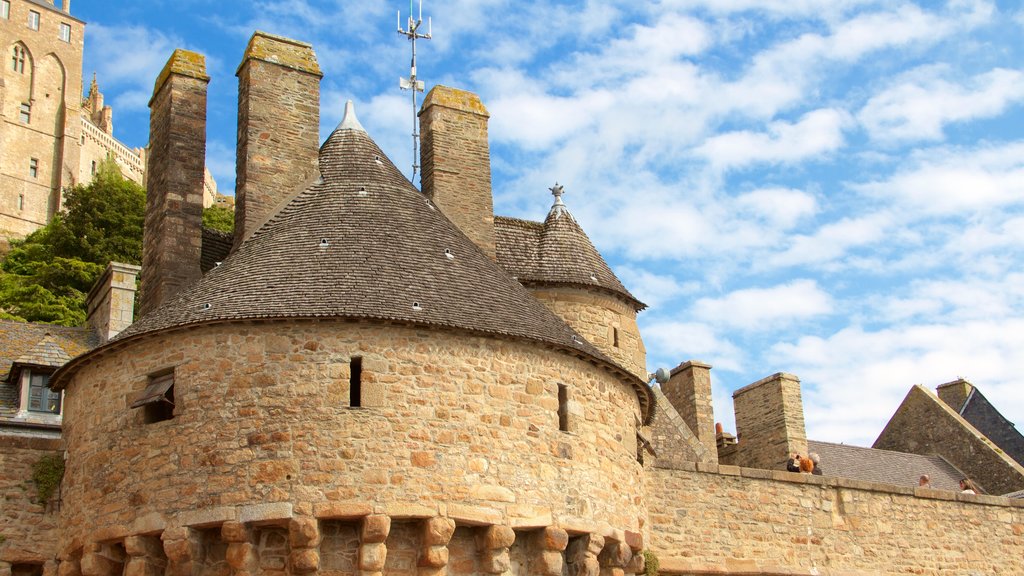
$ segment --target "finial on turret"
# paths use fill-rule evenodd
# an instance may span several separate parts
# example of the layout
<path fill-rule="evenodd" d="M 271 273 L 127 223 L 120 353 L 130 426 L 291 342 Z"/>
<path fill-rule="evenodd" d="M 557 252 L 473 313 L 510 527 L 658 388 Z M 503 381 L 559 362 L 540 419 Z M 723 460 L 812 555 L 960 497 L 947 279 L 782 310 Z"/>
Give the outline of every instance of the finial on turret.
<path fill-rule="evenodd" d="M 564 187 L 556 182 L 554 186 L 549 189 L 555 198 L 551 211 L 556 217 L 560 217 L 563 211 L 567 212 L 567 208 L 563 202 L 561 197 L 564 193 Z"/>
<path fill-rule="evenodd" d="M 335 130 L 345 130 L 347 129 L 365 132 L 356 115 L 354 108 L 354 104 L 352 100 L 347 100 L 343 118 Z"/>

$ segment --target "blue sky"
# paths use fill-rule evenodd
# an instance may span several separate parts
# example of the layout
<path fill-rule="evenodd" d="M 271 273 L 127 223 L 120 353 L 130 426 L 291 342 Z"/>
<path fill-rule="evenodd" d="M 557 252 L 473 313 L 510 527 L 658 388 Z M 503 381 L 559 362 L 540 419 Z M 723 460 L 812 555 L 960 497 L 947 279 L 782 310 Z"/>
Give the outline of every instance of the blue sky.
<path fill-rule="evenodd" d="M 427 1 L 422 14 L 432 17 L 433 40 L 419 43 L 419 75 L 429 86 L 444 84 L 477 92 L 489 110 L 495 211 L 502 215 L 542 220 L 551 204 L 550 185 L 563 183 L 566 203 L 625 284 L 651 307 L 639 315 L 651 369 L 697 358 L 713 365 L 716 417 L 732 429 L 731 391 L 778 371 L 801 377 L 808 437 L 869 446 L 913 383 L 933 387 L 961 376 L 971 381 L 1013 422 L 1024 422 L 1024 39 L 1024 8 L 1017 1 L 705 0 L 546 2 L 486 0 Z M 175 46 L 205 53 L 209 69 L 208 164 L 224 194 L 233 192 L 237 79 L 233 76 L 249 36 L 257 29 L 313 43 L 325 76 L 321 85 L 321 137 L 340 121 L 344 100 L 354 99 L 362 124 L 400 168 L 411 165 L 411 103 L 397 81 L 409 72 L 409 42 L 395 32 L 396 11 L 408 16 L 408 3 L 348 0 L 76 2 L 71 12 L 87 22 L 85 73 L 95 72 L 114 114 L 115 136 L 133 147 L 147 143 L 149 98 L 155 77 Z"/>

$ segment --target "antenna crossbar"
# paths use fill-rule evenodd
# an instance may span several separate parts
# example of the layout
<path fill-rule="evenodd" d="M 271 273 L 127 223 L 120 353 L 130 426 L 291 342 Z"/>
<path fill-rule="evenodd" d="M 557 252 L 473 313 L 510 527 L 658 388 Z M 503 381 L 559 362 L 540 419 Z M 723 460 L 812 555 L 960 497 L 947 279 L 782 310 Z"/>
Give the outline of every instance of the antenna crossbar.
<path fill-rule="evenodd" d="M 412 173 L 410 181 L 414 181 L 420 167 L 418 163 L 418 147 L 419 143 L 418 122 L 418 109 L 417 94 L 423 92 L 425 88 L 425 83 L 417 78 L 416 43 L 418 39 L 432 39 L 431 31 L 432 27 L 430 17 L 427 21 L 427 30 L 426 34 L 419 32 L 423 23 L 422 14 L 422 0 L 420 0 L 418 16 L 413 18 L 413 4 L 410 0 L 410 14 L 407 20 L 407 27 L 402 29 L 400 9 L 396 16 L 397 32 L 405 36 L 410 40 L 411 48 L 411 70 L 409 78 L 399 77 L 399 89 L 411 91 L 413 127 L 412 135 L 413 145 Z"/>

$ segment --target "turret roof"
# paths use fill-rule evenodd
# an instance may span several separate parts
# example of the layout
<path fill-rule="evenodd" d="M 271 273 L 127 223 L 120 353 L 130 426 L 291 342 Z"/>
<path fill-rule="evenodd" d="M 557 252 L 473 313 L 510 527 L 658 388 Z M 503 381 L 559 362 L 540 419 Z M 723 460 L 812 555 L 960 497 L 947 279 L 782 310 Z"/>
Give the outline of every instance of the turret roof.
<path fill-rule="evenodd" d="M 540 223 L 518 219 L 502 217 L 495 217 L 496 251 L 498 262 L 524 285 L 537 284 L 555 284 L 570 285 L 607 292 L 619 297 L 639 311 L 647 306 L 634 297 L 617 278 L 561 199 L 562 187 L 557 184 L 551 189 L 556 199 L 544 222 Z"/>
<path fill-rule="evenodd" d="M 119 334 L 111 344 L 158 331 L 212 322 L 263 319 L 375 319 L 412 324 L 441 326 L 538 341 L 599 363 L 629 379 L 637 390 L 645 415 L 651 399 L 647 387 L 585 340 L 489 258 L 404 177 L 367 134 L 352 116 L 341 123 L 320 149 L 320 179 L 296 195 L 235 252 L 196 283 Z"/>

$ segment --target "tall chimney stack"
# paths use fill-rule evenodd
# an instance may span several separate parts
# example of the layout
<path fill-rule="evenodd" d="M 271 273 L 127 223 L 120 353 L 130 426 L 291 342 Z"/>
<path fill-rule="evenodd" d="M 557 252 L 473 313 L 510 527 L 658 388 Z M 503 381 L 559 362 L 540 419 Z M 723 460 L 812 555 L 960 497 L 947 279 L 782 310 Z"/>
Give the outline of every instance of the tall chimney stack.
<path fill-rule="evenodd" d="M 147 193 L 144 238 L 140 314 L 145 315 L 199 279 L 202 236 L 203 187 L 206 145 L 206 100 L 209 77 L 206 72 L 204 55 L 177 48 L 156 80 L 151 102 L 150 145 L 147 166 Z"/>
<path fill-rule="evenodd" d="M 239 79 L 236 172 L 236 189 L 234 249 L 251 236 L 297 188 L 299 184 L 313 178 L 318 168 L 319 132 L 319 84 L 322 76 L 312 45 L 258 31 L 251 37 L 236 75 Z"/>
<path fill-rule="evenodd" d="M 715 423 L 712 404 L 711 365 L 698 361 L 686 361 L 672 370 L 669 380 L 661 386 L 663 393 L 689 427 L 698 440 L 706 447 L 710 457 L 717 463 L 717 447 Z"/>
<path fill-rule="evenodd" d="M 87 296 L 87 324 L 98 336 L 101 344 L 106 342 L 133 323 L 134 301 L 136 290 L 136 279 L 141 268 L 136 265 L 114 262 L 110 262 Z"/>
<path fill-rule="evenodd" d="M 421 139 L 422 190 L 460 230 L 472 240 L 492 259 L 496 259 L 491 173 L 487 127 L 489 114 L 476 94 L 444 86 L 436 86 L 427 94 L 420 113 Z"/>
<path fill-rule="evenodd" d="M 798 453 L 806 457 L 808 453 L 800 385 L 800 380 L 792 374 L 777 373 L 733 392 L 733 397 L 738 446 L 736 465 L 763 469 L 784 470 L 789 453 Z"/>

